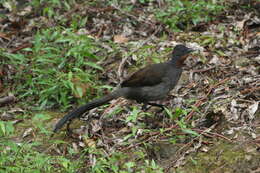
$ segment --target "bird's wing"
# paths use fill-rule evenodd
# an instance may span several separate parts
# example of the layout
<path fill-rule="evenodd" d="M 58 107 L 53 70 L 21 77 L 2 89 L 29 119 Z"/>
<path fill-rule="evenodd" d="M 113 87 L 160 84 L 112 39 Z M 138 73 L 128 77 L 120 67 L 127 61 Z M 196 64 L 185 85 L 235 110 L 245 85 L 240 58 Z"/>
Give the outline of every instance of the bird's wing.
<path fill-rule="evenodd" d="M 121 83 L 121 87 L 134 87 L 151 86 L 156 85 L 162 82 L 163 76 L 165 75 L 166 69 L 164 64 L 154 64 L 152 65 L 151 65 L 141 69 L 134 73 L 129 77 Z"/>

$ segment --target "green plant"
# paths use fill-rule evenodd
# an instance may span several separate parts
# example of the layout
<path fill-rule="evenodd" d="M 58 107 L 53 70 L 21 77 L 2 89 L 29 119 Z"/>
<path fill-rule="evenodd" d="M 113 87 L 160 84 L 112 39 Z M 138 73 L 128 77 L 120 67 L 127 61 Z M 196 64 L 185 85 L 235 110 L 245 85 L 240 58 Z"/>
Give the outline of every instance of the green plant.
<path fill-rule="evenodd" d="M 92 52 L 98 50 L 97 47 L 93 46 L 93 41 L 88 36 L 76 34 L 72 30 L 58 27 L 54 28 L 39 31 L 35 36 L 32 48 L 26 48 L 23 53 L 14 54 L 3 51 L 1 51 L 0 56 L 4 57 L 5 60 L 3 64 L 7 64 L 15 66 L 19 66 L 14 76 L 12 76 L 12 80 L 16 85 L 15 93 L 20 98 L 30 98 L 37 101 L 41 109 L 48 107 L 52 107 L 56 105 L 63 105 L 64 110 L 68 107 L 73 98 L 73 96 L 79 98 L 83 98 L 83 96 L 91 97 L 89 93 L 97 88 L 97 82 L 95 81 L 96 77 L 93 75 L 95 71 L 103 69 L 95 62 L 101 58 L 95 56 Z"/>
<path fill-rule="evenodd" d="M 163 173 L 163 169 L 158 165 L 156 164 L 154 160 L 149 161 L 151 160 L 145 160 L 145 164 L 146 165 L 142 166 L 143 170 L 146 170 L 143 172 L 156 173 Z"/>
<path fill-rule="evenodd" d="M 156 14 L 156 17 L 175 31 L 179 31 L 189 27 L 191 25 L 195 25 L 201 22 L 207 22 L 213 20 L 215 15 L 219 14 L 224 8 L 225 7 L 221 5 L 221 2 L 216 2 L 212 0 L 207 1 L 201 0 L 192 1 L 186 0 L 166 0 L 167 6 L 165 9 L 159 9 Z"/>
<path fill-rule="evenodd" d="M 187 115 L 187 111 L 180 108 L 176 108 L 173 114 L 169 109 L 167 109 L 166 107 L 164 108 L 166 112 L 170 119 L 171 118 L 173 120 L 175 120 L 182 117 L 183 116 Z"/>
<path fill-rule="evenodd" d="M 187 124 L 184 120 L 184 118 L 180 119 L 182 120 L 177 120 L 176 122 L 181 129 L 184 133 L 189 134 L 195 136 L 201 136 L 196 132 L 187 127 Z"/>
<path fill-rule="evenodd" d="M 0 121 L 0 137 L 3 137 L 8 136 L 12 134 L 13 134 L 14 130 L 13 124 L 12 122 L 4 121 Z"/>
<path fill-rule="evenodd" d="M 46 129 L 46 125 L 45 122 L 46 120 L 50 120 L 51 118 L 51 116 L 47 114 L 38 113 L 37 115 L 36 113 L 32 119 L 32 125 L 39 129 L 41 131 L 39 132 L 47 135 L 50 135 L 51 132 Z"/>
<path fill-rule="evenodd" d="M 136 123 L 138 116 L 140 112 L 140 110 L 136 107 L 134 107 L 133 110 L 132 110 L 130 115 L 128 116 L 127 117 L 125 121 L 128 122 Z"/>
<path fill-rule="evenodd" d="M 4 140 L 3 142 L 1 138 L 0 143 L 0 172 L 4 171 L 4 172 L 8 173 L 19 172 L 27 172 L 32 173 L 43 172 L 50 173 L 55 171 L 64 172 L 75 172 L 80 166 L 82 162 L 75 160 L 69 160 L 61 156 L 56 157 L 46 154 L 42 152 L 39 152 L 34 148 L 42 144 L 35 142 L 26 143 L 28 142 L 18 143 L 11 140 Z"/>
<path fill-rule="evenodd" d="M 140 151 L 136 151 L 132 153 L 132 157 L 121 152 L 115 152 L 111 153 L 109 157 L 104 157 L 104 154 L 101 153 L 96 151 L 91 151 L 95 153 L 96 157 L 96 161 L 91 167 L 88 172 L 99 173 L 111 172 L 116 173 L 121 172 L 119 173 L 143 172 L 145 169 L 145 172 L 158 173 L 159 173 L 163 172 L 161 167 L 155 163 L 154 159 L 150 161 L 146 159 L 145 158 L 146 155 L 142 152 Z"/>

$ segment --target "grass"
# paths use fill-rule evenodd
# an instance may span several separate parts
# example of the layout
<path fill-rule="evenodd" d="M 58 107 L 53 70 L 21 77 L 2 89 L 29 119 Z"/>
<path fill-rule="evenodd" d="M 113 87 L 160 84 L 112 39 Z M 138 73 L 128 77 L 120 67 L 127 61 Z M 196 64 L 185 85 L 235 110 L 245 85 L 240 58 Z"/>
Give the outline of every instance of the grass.
<path fill-rule="evenodd" d="M 52 146 L 57 147 L 56 145 L 67 145 L 64 141 L 50 139 L 47 143 L 45 137 L 41 136 L 37 141 L 37 139 L 21 142 L 14 141 L 12 138 L 15 134 L 13 125 L 8 122 L 4 122 L 0 121 L 0 137 L 1 135 L 0 144 L 0 172 L 12 173 L 13 172 L 55 172 L 53 171 L 62 172 L 76 172 L 80 170 L 83 171 L 96 173 L 97 172 L 112 172 L 116 173 L 121 172 L 141 172 L 144 170 L 153 173 L 159 173 L 163 170 L 156 164 L 154 160 L 148 160 L 144 151 L 136 151 L 128 155 L 121 152 L 112 152 L 108 155 L 99 148 L 94 145 L 87 147 L 79 152 L 69 146 L 66 147 L 68 151 L 66 157 L 62 155 L 53 155 Z M 39 114 L 34 117 L 34 121 L 38 120 L 38 123 L 35 123 L 35 127 L 42 130 L 46 117 Z M 87 160 L 93 163 L 92 165 L 86 165 L 85 162 Z"/>
<path fill-rule="evenodd" d="M 221 13 L 224 9 L 223 1 L 217 1 L 211 0 L 207 1 L 201 0 L 194 1 L 184 0 L 166 0 L 166 4 L 165 9 L 157 9 L 156 16 L 158 20 L 165 24 L 171 29 L 175 31 L 187 30 L 193 26 L 202 22 L 208 22 L 214 20 L 217 15 Z"/>
<path fill-rule="evenodd" d="M 50 29 L 39 30 L 34 37 L 33 47 L 24 49 L 22 53 L 16 54 L 9 53 L 2 51 L 0 55 L 7 60 L 3 62 L 3 65 L 11 64 L 15 66 L 19 66 L 14 76 L 12 76 L 11 82 L 16 83 L 15 95 L 19 96 L 20 99 L 35 98 L 31 101 L 37 101 L 35 107 L 39 107 L 40 109 L 44 109 L 54 107 L 61 107 L 65 109 L 69 107 L 69 105 L 73 99 L 87 97 L 92 94 L 87 95 L 86 92 L 90 93 L 98 88 L 98 82 L 92 82 L 96 80 L 95 73 L 104 69 L 95 63 L 102 58 L 99 58 L 92 53 L 98 50 L 98 48 L 92 44 L 93 42 L 90 38 L 84 35 L 80 35 L 76 34 L 69 29 L 61 28 L 54 28 Z"/>
<path fill-rule="evenodd" d="M 81 161 L 72 161 L 61 156 L 62 157 L 56 156 L 52 156 L 44 153 L 38 152 L 34 149 L 35 147 L 39 146 L 39 144 L 35 142 L 18 144 L 11 141 L 5 141 L 5 143 L 2 143 L 0 148 L 2 152 L 1 151 L 0 168 L 0 172 L 4 171 L 5 172 L 9 173 L 14 172 L 51 172 L 55 171 L 62 172 L 73 172 L 77 169 L 79 168 L 80 162 Z"/>
<path fill-rule="evenodd" d="M 3 121 L 0 121 L 0 138 L 1 136 L 0 143 L 0 172 L 12 173 L 17 172 L 51 172 L 55 171 L 62 172 L 73 172 L 81 166 L 83 162 L 79 159 L 73 161 L 62 156 L 54 156 L 49 154 L 45 152 L 42 152 L 38 149 L 43 147 L 43 145 L 46 147 L 46 142 L 43 144 L 44 140 L 40 141 L 34 140 L 29 140 L 28 142 L 24 141 L 17 141 L 12 139 L 15 135 L 14 127 L 12 123 Z M 39 121 L 42 122 L 35 125 L 39 126 L 39 124 L 43 125 L 43 121 Z M 50 143 L 59 143 L 57 140 L 56 142 L 52 140 Z M 47 151 L 47 148 L 43 149 Z M 70 158 L 73 155 L 71 154 Z"/>

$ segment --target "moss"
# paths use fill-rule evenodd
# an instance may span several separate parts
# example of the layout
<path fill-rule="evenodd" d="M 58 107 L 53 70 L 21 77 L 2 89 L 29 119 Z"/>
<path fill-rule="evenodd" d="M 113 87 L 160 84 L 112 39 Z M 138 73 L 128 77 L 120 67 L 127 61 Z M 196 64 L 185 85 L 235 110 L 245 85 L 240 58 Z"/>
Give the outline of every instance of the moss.
<path fill-rule="evenodd" d="M 200 152 L 200 153 L 189 156 L 187 163 L 185 164 L 183 168 L 178 169 L 178 171 L 183 172 L 190 172 L 190 170 L 194 170 L 192 172 L 196 173 L 219 172 L 235 172 L 233 171 L 245 172 L 249 170 L 254 169 L 255 165 L 254 163 L 259 163 L 260 157 L 252 153 L 247 153 L 244 149 L 245 145 L 238 146 L 237 144 L 233 144 L 224 142 L 218 142 L 216 145 L 212 146 L 208 152 Z"/>

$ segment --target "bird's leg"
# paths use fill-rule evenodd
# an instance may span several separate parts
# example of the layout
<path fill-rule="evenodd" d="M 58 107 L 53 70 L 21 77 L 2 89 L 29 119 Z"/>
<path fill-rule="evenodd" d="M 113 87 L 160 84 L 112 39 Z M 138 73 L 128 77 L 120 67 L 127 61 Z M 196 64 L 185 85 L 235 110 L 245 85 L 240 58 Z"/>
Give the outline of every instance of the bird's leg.
<path fill-rule="evenodd" d="M 70 125 L 72 121 L 70 120 L 69 120 L 66 127 L 67 134 L 69 134 L 69 136 L 72 132 L 71 128 L 70 130 Z"/>

